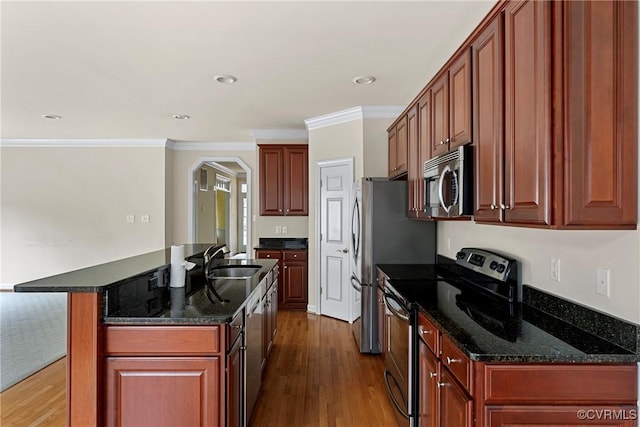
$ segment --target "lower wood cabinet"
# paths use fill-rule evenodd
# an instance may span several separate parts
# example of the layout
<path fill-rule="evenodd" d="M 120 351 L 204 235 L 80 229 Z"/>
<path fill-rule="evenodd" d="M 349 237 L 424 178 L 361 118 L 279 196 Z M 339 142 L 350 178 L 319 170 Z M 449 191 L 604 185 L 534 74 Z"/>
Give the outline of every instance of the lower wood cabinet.
<path fill-rule="evenodd" d="M 266 292 L 262 300 L 263 318 L 263 334 L 262 367 L 263 369 L 271 351 L 277 330 L 278 289 L 277 275 L 273 283 Z"/>
<path fill-rule="evenodd" d="M 245 415 L 245 409 L 243 405 L 244 387 L 243 359 L 245 350 L 242 339 L 237 339 L 227 356 L 226 371 L 226 427 L 240 427 L 244 426 L 243 419 Z"/>
<path fill-rule="evenodd" d="M 107 427 L 132 427 L 169 425 L 178 426 L 201 426 L 212 427 L 221 425 L 220 390 L 221 357 L 108 357 L 106 361 L 106 388 L 105 405 L 106 415 L 105 423 Z"/>
<path fill-rule="evenodd" d="M 308 279 L 307 250 L 288 250 L 256 249 L 256 258 L 261 259 L 278 259 L 280 273 L 278 283 L 278 308 L 285 310 L 306 310 L 308 302 Z"/>
<path fill-rule="evenodd" d="M 515 427 L 546 426 L 550 427 L 579 425 L 584 426 L 604 426 L 637 427 L 637 407 L 630 405 L 626 406 L 601 406 L 597 407 L 591 406 L 534 406 L 506 406 L 486 407 L 486 427 L 497 427 L 510 426 Z"/>

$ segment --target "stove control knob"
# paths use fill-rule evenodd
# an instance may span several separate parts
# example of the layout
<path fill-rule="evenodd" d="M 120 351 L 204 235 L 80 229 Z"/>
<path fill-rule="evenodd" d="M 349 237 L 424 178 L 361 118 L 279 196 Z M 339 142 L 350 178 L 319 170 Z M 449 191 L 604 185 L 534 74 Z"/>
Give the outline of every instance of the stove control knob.
<path fill-rule="evenodd" d="M 498 263 L 496 261 L 492 261 L 490 264 L 490 269 L 492 270 L 496 270 L 497 266 L 498 268 Z"/>
<path fill-rule="evenodd" d="M 461 259 L 465 258 L 466 254 L 465 252 L 460 251 L 456 253 L 456 259 Z"/>
<path fill-rule="evenodd" d="M 505 270 L 505 266 L 502 264 L 501 264 L 497 266 L 497 270 L 499 273 L 503 273 Z"/>

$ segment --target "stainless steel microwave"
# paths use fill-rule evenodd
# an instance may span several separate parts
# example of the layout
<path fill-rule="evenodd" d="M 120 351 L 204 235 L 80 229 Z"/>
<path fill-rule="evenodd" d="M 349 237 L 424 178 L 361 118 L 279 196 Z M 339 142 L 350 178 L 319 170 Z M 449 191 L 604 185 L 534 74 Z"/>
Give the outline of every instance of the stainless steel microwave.
<path fill-rule="evenodd" d="M 448 218 L 473 215 L 473 153 L 471 145 L 464 145 L 425 162 L 424 167 L 425 192 L 424 203 L 424 210 L 426 214 L 434 218 Z"/>

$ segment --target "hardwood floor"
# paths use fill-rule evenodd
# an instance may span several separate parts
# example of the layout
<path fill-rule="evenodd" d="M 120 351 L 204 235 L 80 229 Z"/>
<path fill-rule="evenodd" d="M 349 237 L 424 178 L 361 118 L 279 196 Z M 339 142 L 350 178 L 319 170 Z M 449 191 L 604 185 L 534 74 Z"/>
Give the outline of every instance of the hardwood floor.
<path fill-rule="evenodd" d="M 283 427 L 287 426 L 306 427 L 397 427 L 392 407 L 386 394 L 383 378 L 383 363 L 380 357 L 360 354 L 357 350 L 351 332 L 351 325 L 334 319 L 301 312 L 281 311 L 278 315 L 278 331 L 273 349 L 264 373 L 262 386 L 250 427 Z M 0 426 L 5 427 L 25 427 L 29 426 L 62 427 L 66 425 L 66 361 L 64 358 L 0 394 Z"/>
<path fill-rule="evenodd" d="M 289 312 L 283 311 L 278 313 L 278 330 L 274 346 L 264 374 L 261 391 L 250 427 L 280 427 L 284 426 L 333 427 L 347 426 L 352 427 L 397 427 L 391 404 L 387 396 L 383 378 L 383 361 L 379 356 L 363 355 L 358 352 L 351 332 L 351 325 L 334 319 L 301 312 Z"/>
<path fill-rule="evenodd" d="M 62 358 L 40 371 L 11 387 L 0 394 L 0 427 L 34 427 L 38 426 L 47 427 L 61 427 L 66 425 L 66 358 Z"/>

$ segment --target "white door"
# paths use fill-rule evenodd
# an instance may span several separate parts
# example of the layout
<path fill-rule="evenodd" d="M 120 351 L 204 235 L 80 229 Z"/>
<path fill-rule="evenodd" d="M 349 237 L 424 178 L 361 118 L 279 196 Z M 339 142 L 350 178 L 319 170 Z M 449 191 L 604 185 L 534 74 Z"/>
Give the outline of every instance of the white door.
<path fill-rule="evenodd" d="M 321 235 L 320 246 L 320 284 L 321 290 L 320 310 L 321 314 L 347 321 L 353 321 L 350 307 L 352 296 L 350 280 L 350 245 L 351 231 L 350 212 L 351 204 L 350 200 L 353 181 L 353 164 L 351 159 L 339 162 L 329 162 L 320 165 L 321 186 L 320 191 L 320 231 Z"/>

